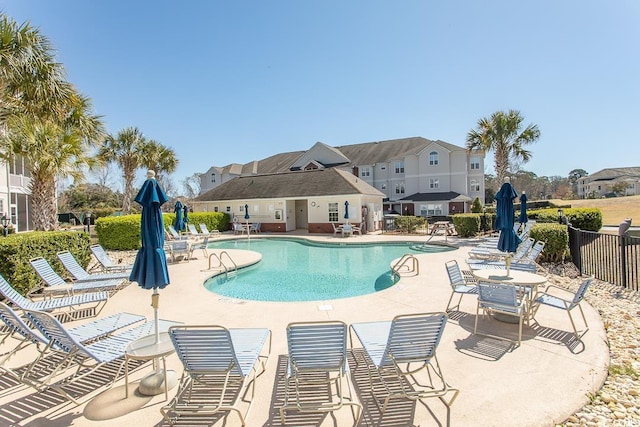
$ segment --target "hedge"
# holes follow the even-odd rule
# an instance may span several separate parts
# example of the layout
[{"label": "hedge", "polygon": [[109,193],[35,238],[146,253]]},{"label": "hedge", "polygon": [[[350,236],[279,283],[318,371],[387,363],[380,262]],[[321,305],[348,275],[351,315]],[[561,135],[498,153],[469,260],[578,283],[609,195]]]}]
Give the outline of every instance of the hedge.
[{"label": "hedge", "polygon": [[62,231],[42,232],[36,231],[15,234],[0,240],[0,257],[2,261],[0,265],[0,274],[17,290],[24,295],[42,286],[41,281],[29,263],[30,259],[37,257],[44,257],[63,278],[69,275],[57,258],[56,253],[68,249],[85,269],[91,260],[90,239],[88,233],[76,231]]},{"label": "hedge", "polygon": [[[137,250],[141,247],[140,228],[141,214],[98,218],[95,223],[95,231],[99,242],[105,249],[112,250]],[[224,231],[228,229],[229,221],[229,217],[226,213],[216,212],[199,212],[188,214],[189,222],[195,224],[197,229],[199,229],[199,224],[204,222],[209,230],[213,230]],[[175,221],[175,213],[164,213],[163,216],[165,227]]]},{"label": "hedge", "polygon": [[[602,214],[600,210],[595,208],[563,208],[563,214],[571,225],[582,230],[598,232],[602,226]],[[558,213],[557,209],[541,209],[537,210],[532,210],[527,212],[529,218],[544,223],[558,223]]]},{"label": "hedge", "polygon": [[566,225],[554,223],[537,223],[530,229],[530,237],[536,240],[545,242],[545,246],[541,255],[538,259],[538,262],[563,262],[568,252],[568,240],[569,242],[568,231]]}]

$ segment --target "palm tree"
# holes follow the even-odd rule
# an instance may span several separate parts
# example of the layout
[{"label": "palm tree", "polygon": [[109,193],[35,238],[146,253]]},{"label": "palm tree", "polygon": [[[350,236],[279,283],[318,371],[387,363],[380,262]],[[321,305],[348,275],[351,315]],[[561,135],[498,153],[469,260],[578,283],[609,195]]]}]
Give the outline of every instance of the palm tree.
[{"label": "palm tree", "polygon": [[91,161],[87,151],[94,142],[102,137],[103,127],[100,118],[92,114],[90,100],[77,92],[73,86],[64,79],[64,70],[61,64],[55,61],[53,51],[47,38],[27,23],[18,25],[10,18],[0,13],[0,123],[2,127],[0,133],[0,159],[10,162],[17,154],[25,159],[31,172],[32,209],[31,214],[36,230],[51,230],[57,228],[56,178],[70,176],[78,180],[82,177],[82,168]]},{"label": "palm tree", "polygon": [[131,204],[133,197],[133,185],[135,178],[136,171],[144,165],[144,148],[148,141],[138,128],[134,127],[130,127],[120,131],[116,136],[108,135],[104,143],[98,152],[97,156],[99,160],[106,163],[110,162],[114,162],[118,164],[122,170],[124,182],[124,197],[122,209],[124,214],[128,214],[131,209]]},{"label": "palm tree", "polygon": [[498,182],[503,182],[509,168],[511,160],[526,163],[531,159],[531,152],[525,149],[524,145],[533,143],[541,136],[537,125],[531,124],[521,131],[524,119],[517,110],[511,110],[507,112],[499,111],[494,113],[488,118],[482,118],[478,121],[477,128],[468,132],[466,140],[467,144],[466,148],[470,151],[476,149],[487,151],[494,151],[494,165]]},{"label": "palm tree", "polygon": [[173,149],[163,145],[154,140],[148,140],[143,149],[143,164],[148,170],[152,170],[156,172],[156,178],[160,184],[164,184],[165,176],[165,172],[169,174],[175,171],[179,162]]}]

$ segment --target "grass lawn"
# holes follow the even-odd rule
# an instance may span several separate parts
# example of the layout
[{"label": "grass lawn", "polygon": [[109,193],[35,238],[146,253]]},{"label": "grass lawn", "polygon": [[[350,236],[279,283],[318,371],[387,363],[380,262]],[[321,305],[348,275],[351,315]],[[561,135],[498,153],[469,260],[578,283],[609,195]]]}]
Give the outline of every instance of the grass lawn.
[{"label": "grass lawn", "polygon": [[557,205],[565,205],[569,204],[575,208],[597,208],[602,212],[603,220],[603,225],[608,226],[618,226],[623,219],[628,218],[633,218],[632,226],[640,225],[640,195],[632,196],[602,199],[558,200],[558,198],[550,201]]}]

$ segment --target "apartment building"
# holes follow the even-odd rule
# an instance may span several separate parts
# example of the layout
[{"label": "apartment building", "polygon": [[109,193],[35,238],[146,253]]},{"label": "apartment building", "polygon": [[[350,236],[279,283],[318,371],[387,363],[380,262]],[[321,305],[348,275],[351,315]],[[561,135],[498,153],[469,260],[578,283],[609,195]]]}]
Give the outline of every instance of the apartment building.
[{"label": "apartment building", "polygon": [[10,219],[10,227],[13,227],[15,231],[27,231],[33,229],[31,215],[31,194],[30,185],[31,183],[30,172],[24,160],[21,156],[16,156],[10,163],[0,163],[0,217],[6,217]]},{"label": "apartment building", "polygon": [[616,188],[624,188],[624,195],[640,195],[640,167],[623,167],[621,168],[606,168],[587,176],[578,179],[577,186],[578,194],[579,198],[600,198],[613,193]]}]

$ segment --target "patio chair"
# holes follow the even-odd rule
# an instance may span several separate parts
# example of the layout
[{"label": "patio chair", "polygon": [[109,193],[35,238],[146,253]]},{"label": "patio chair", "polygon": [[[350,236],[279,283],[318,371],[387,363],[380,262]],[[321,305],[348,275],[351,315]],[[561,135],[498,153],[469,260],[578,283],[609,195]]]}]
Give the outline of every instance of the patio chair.
[{"label": "patio chair", "polygon": [[189,262],[192,254],[193,250],[191,243],[185,240],[176,241],[168,242],[167,246],[168,246],[172,262],[176,262],[180,258]]},{"label": "patio chair", "polygon": [[234,235],[241,234],[243,234],[246,230],[247,234],[249,231],[240,223],[234,223],[232,224],[233,228],[233,231]]},{"label": "patio chair", "polygon": [[[384,414],[391,399],[396,397],[419,401],[426,398],[437,397],[448,407],[452,405],[460,391],[450,386],[445,379],[436,356],[436,351],[447,321],[446,312],[432,313],[398,315],[391,321],[354,323],[350,327],[362,345],[367,358],[360,357],[367,366],[371,391],[374,394],[373,374],[377,374],[378,380],[384,387],[386,396],[381,407],[377,398],[373,399]],[[416,378],[420,372],[425,378]],[[448,401],[445,396],[452,393]]]},{"label": "patio chair", "polygon": [[219,236],[220,234],[220,232],[216,229],[212,230],[214,231],[209,231],[207,225],[203,223],[200,223],[199,225],[201,233],[204,236]]},{"label": "patio chair", "polygon": [[128,282],[130,273],[126,272],[98,273],[90,273],[82,267],[72,253],[68,251],[62,251],[57,253],[57,257],[63,266],[71,276],[73,280],[78,282],[100,280],[120,280],[124,282]]},{"label": "patio chair", "polygon": [[69,295],[82,292],[87,292],[106,291],[112,293],[119,289],[124,280],[120,279],[78,281],[70,283],[65,281],[51,266],[46,259],[40,257],[29,260],[30,264],[45,285],[42,290],[47,295],[51,295],[51,293],[65,293]]},{"label": "patio chair", "polygon": [[342,235],[342,225],[338,225],[334,223],[331,223],[331,224],[333,228],[333,234],[336,235]]},{"label": "patio chair", "polygon": [[478,296],[476,314],[474,328],[474,334],[477,334],[478,319],[481,308],[484,315],[489,315],[498,313],[517,317],[519,326],[518,333],[518,347],[521,343],[522,333],[522,325],[526,315],[526,301],[524,297],[518,298],[518,287],[510,284],[486,283],[480,282],[477,284],[478,290]]},{"label": "patio chair", "polygon": [[96,259],[99,263],[92,269],[98,268],[106,272],[126,272],[130,273],[131,269],[133,268],[133,264],[126,264],[114,263],[102,246],[99,244],[90,244],[90,249]]},{"label": "patio chair", "polygon": [[250,229],[249,231],[255,233],[259,233],[261,230],[261,224],[260,222],[256,222],[256,223],[251,224]]},{"label": "patio chair", "polygon": [[362,235],[361,231],[361,227],[353,225],[351,227],[351,231],[353,235],[358,234],[358,235]]},{"label": "patio chair", "polygon": [[[575,337],[579,340],[589,329],[587,321],[582,308],[581,303],[588,289],[592,282],[593,276],[582,282],[575,294],[567,290],[554,285],[548,285],[545,290],[537,293],[534,297],[532,317],[534,318],[539,308],[543,305],[557,309],[565,310],[569,317],[574,333]],[[570,311],[577,307],[582,317],[586,329],[580,335],[577,329],[573,318]],[[556,290],[552,293],[548,292],[551,290]]]},{"label": "patio chair", "polygon": [[[115,383],[125,363],[125,354],[127,346],[132,342],[153,333],[155,329],[155,323],[151,321],[143,323],[121,332],[109,336],[89,344],[85,344],[69,332],[56,318],[45,312],[25,310],[26,317],[49,341],[47,347],[30,366],[35,366],[44,356],[49,349],[55,348],[64,355],[51,372],[44,378],[24,377],[26,383],[39,391],[51,388],[75,404],[81,404],[78,400],[63,388],[90,375],[103,366],[113,362],[119,361],[118,367],[109,386],[110,387]],[[72,365],[77,365],[75,372],[61,380],[54,382],[58,375]],[[176,323],[162,320],[159,323],[159,330],[164,331]],[[141,364],[136,367],[144,366]]]},{"label": "patio chair", "polygon": [[205,237],[204,237],[202,241],[198,243],[194,244],[193,244],[191,248],[192,252],[197,249],[201,249],[203,252],[205,257],[209,257],[208,256],[207,248],[209,240],[209,236]]},{"label": "patio chair", "polygon": [[[287,327],[288,360],[284,404],[279,410],[282,424],[286,424],[285,411],[290,410],[296,410],[302,412],[330,412],[338,410],[345,405],[350,405],[356,426],[360,417],[361,405],[354,401],[352,387],[349,378],[349,367],[347,359],[347,325],[340,321],[327,321],[325,322],[300,322],[290,323]],[[344,380],[348,394],[344,394]]]},{"label": "patio chair", "polygon": [[[245,418],[251,407],[255,391],[255,381],[265,370],[265,364],[271,350],[271,332],[267,329],[253,329],[247,328],[229,329],[216,325],[174,326],[169,329],[169,333],[184,369],[180,380],[177,394],[168,404],[161,408],[161,412],[166,421],[173,425],[181,416],[196,415],[204,415],[210,417],[222,411],[227,412],[232,411],[237,413],[243,426],[245,425]],[[249,406],[244,413],[238,407],[241,402],[248,402]],[[268,351],[263,355],[264,346],[268,339]],[[250,400],[245,399],[251,385]]]},{"label": "patio chair", "polygon": [[[471,294],[476,295],[478,293],[475,281],[470,281],[466,279],[459,266],[456,260],[446,261],[445,265],[449,278],[452,292],[445,311],[448,312],[459,308],[463,296]],[[459,294],[458,304],[452,307],[450,305],[455,294]]]},{"label": "patio chair", "polygon": [[89,315],[96,316],[102,310],[108,299],[108,294],[104,292],[84,293],[65,297],[48,299],[37,301],[32,301],[24,297],[17,291],[0,275],[0,293],[10,302],[15,306],[23,310],[37,310],[51,312],[55,315],[70,321],[85,317]]},{"label": "patio chair", "polygon": [[[11,350],[5,353],[0,360],[0,370],[6,372],[18,380],[21,380],[28,372],[18,375],[15,371],[3,365],[13,356],[22,349],[33,343],[37,346],[39,352],[45,351],[41,346],[47,347],[49,340],[38,331],[33,329],[25,323],[24,319],[16,312],[7,305],[0,301],[0,318],[4,323],[6,327],[6,334],[0,343],[4,343],[7,338],[12,337],[17,341],[17,345]],[[95,320],[67,330],[69,334],[79,341],[86,343],[106,336],[122,328],[144,321],[144,317],[139,315],[128,313],[118,313],[110,316]]]}]

